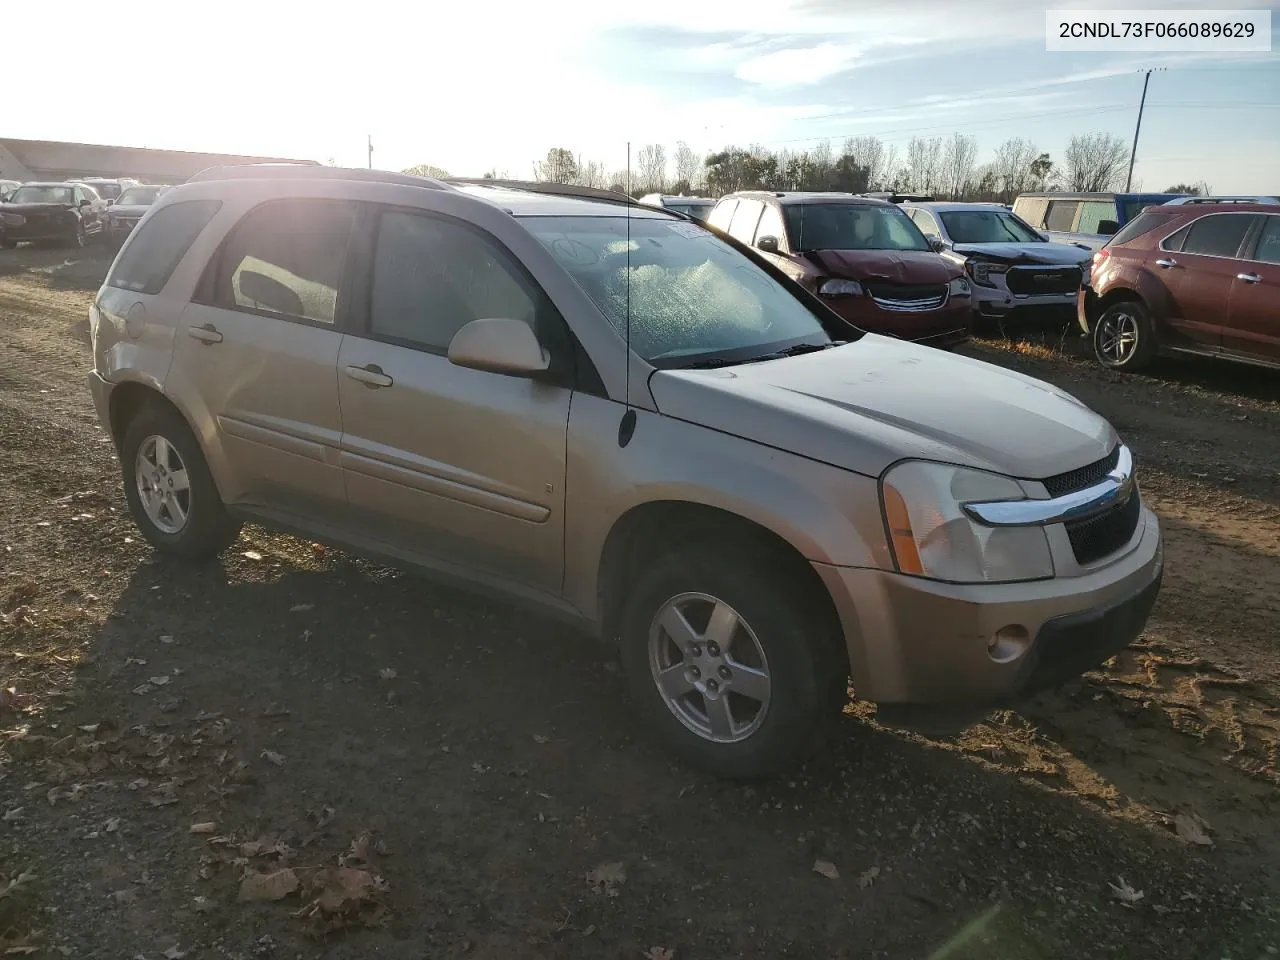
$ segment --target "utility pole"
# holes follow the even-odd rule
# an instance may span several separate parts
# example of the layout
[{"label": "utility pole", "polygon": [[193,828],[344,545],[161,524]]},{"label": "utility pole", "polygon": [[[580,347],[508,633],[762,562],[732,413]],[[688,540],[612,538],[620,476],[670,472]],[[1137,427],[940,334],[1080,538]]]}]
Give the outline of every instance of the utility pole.
[{"label": "utility pole", "polygon": [[1148,68],[1145,72],[1143,89],[1138,113],[1125,188],[1125,192],[1129,192],[1131,186],[1133,169],[1136,157],[1136,152],[1149,80],[1152,72],[1165,70],[1164,67]]},{"label": "utility pole", "polygon": [[371,138],[371,134],[367,134],[367,141],[368,168],[372,170],[372,161],[373,147]]}]

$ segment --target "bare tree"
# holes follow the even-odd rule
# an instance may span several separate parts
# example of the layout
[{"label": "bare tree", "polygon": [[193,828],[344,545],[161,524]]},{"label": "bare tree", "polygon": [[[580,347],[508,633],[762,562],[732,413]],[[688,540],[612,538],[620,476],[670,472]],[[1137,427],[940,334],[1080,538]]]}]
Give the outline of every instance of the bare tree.
[{"label": "bare tree", "polygon": [[1213,195],[1212,189],[1206,180],[1202,180],[1197,183],[1178,183],[1165,188],[1163,192],[1169,193],[1208,197]]},{"label": "bare tree", "polygon": [[955,132],[946,144],[942,162],[942,173],[938,183],[945,188],[953,200],[962,200],[969,187],[973,176],[977,153],[977,140],[975,136]]},{"label": "bare tree", "polygon": [[1065,160],[1062,172],[1062,182],[1068,190],[1083,192],[1104,191],[1122,186],[1128,155],[1128,147],[1123,139],[1115,135],[1099,132],[1091,134],[1073,135],[1069,141],[1064,154]]},{"label": "bare tree", "polygon": [[418,164],[400,172],[407,174],[424,177],[440,179],[450,177],[449,173],[443,168],[429,164]]},{"label": "bare tree", "polygon": [[607,179],[603,163],[596,161],[582,161],[580,155],[576,161],[578,173],[575,183],[582,186],[597,188],[604,187]]},{"label": "bare tree", "polygon": [[566,148],[556,147],[549,149],[545,160],[534,162],[534,175],[536,180],[569,184],[576,182],[578,175],[578,165],[573,153]]},{"label": "bare tree", "polygon": [[673,155],[675,180],[687,184],[692,188],[698,184],[702,166],[701,158],[683,141],[678,141]]},{"label": "bare tree", "polygon": [[1039,156],[1039,151],[1031,141],[1017,137],[1006,140],[996,149],[990,172],[993,178],[995,188],[1003,201],[1008,202],[1018,194],[1031,188],[1034,180],[1032,166]]},{"label": "bare tree", "polygon": [[1048,153],[1041,153],[1032,162],[1029,167],[1030,177],[1027,186],[1031,191],[1044,191],[1053,175],[1055,165]]},{"label": "bare tree", "polygon": [[[826,184],[831,180],[835,165],[835,157],[831,142],[826,139],[816,144],[814,148],[807,153],[807,181],[816,184]],[[825,189],[819,185],[818,189]]]},{"label": "bare tree", "polygon": [[939,186],[943,177],[943,141],[941,137],[929,138],[920,138],[912,137],[908,144],[906,166],[909,183],[909,188],[918,192],[931,193]]},{"label": "bare tree", "polygon": [[664,190],[666,182],[666,160],[665,147],[660,144],[648,144],[641,148],[637,154],[636,159],[637,183],[639,187],[647,192],[656,192],[660,193]]},{"label": "bare tree", "polygon": [[882,189],[891,181],[898,166],[896,147],[888,147],[876,136],[863,135],[846,139],[843,150],[844,154],[852,157],[855,164],[866,168],[868,181],[871,189]]}]

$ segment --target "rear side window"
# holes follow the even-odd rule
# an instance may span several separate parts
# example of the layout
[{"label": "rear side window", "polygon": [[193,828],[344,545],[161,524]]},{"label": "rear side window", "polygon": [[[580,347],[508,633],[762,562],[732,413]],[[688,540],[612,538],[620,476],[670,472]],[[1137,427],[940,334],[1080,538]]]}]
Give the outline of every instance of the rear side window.
[{"label": "rear side window", "polygon": [[737,208],[733,215],[728,232],[733,237],[743,243],[750,245],[753,241],[755,229],[763,213],[764,205],[760,200],[744,199],[739,201]]},{"label": "rear side window", "polygon": [[738,204],[737,199],[726,199],[717,203],[707,221],[710,225],[727,232],[734,212]]},{"label": "rear side window", "polygon": [[1138,237],[1151,232],[1176,217],[1176,213],[1165,213],[1145,212],[1129,222],[1109,240],[1107,246],[1114,246],[1126,243]]},{"label": "rear side window", "polygon": [[173,203],[154,211],[131,237],[114,264],[106,282],[110,286],[152,296],[160,292],[194,241],[218,211],[222,202],[215,200],[193,200]]},{"label": "rear side window", "polygon": [[1185,253],[1235,258],[1242,242],[1255,220],[1254,216],[1231,214],[1217,214],[1204,217],[1192,224],[1181,249]]},{"label": "rear side window", "polygon": [[1014,207],[1014,213],[1028,223],[1037,228],[1044,227],[1044,219],[1048,204],[1047,199],[1027,197],[1015,200]]},{"label": "rear side window", "polygon": [[277,315],[327,325],[335,323],[338,296],[356,209],[352,202],[312,199],[270,201],[253,209],[239,222],[220,252],[214,296],[215,303],[228,309]]},{"label": "rear side window", "polygon": [[1072,230],[1079,203],[1078,201],[1051,201],[1045,219],[1045,227],[1051,231],[1068,232]]},{"label": "rear side window", "polygon": [[1112,201],[1086,201],[1081,204],[1079,223],[1076,228],[1077,232],[1095,234],[1099,233],[1099,225],[1104,220],[1118,221],[1118,214],[1116,204]]}]

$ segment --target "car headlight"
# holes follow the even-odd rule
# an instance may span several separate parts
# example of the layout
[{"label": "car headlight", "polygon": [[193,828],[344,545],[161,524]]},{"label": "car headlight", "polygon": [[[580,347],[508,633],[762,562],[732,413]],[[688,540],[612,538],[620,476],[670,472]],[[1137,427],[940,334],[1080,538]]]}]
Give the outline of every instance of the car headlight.
[{"label": "car headlight", "polygon": [[856,281],[841,279],[828,279],[819,284],[818,293],[823,296],[862,296],[864,292],[861,284]]},{"label": "car headlight", "polygon": [[992,287],[996,285],[992,280],[992,274],[1002,274],[1007,272],[1009,268],[1007,264],[971,260],[966,263],[966,270],[972,278],[974,282],[980,285]]},{"label": "car headlight", "polygon": [[950,296],[957,297],[967,297],[971,295],[971,286],[968,280],[964,277],[956,277],[950,281],[948,289]]},{"label": "car headlight", "polygon": [[963,508],[964,503],[1028,499],[1019,484],[1013,479],[988,472],[928,461],[905,461],[888,470],[881,482],[882,504],[895,563],[900,572],[955,583],[1011,582],[1053,578],[1054,566],[1045,530],[1042,526],[990,527],[969,518]]}]

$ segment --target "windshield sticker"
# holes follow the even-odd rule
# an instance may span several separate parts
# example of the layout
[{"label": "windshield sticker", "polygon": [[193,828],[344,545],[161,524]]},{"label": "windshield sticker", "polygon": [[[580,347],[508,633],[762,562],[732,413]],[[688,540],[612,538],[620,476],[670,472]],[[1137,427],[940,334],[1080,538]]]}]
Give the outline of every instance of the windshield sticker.
[{"label": "windshield sticker", "polygon": [[675,222],[668,224],[668,228],[679,235],[691,239],[695,239],[711,237],[712,235],[709,231],[695,224],[684,222]]}]

